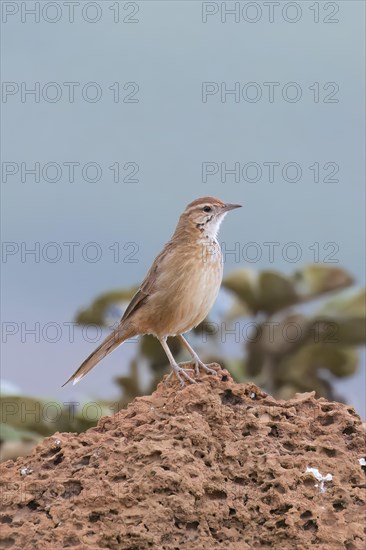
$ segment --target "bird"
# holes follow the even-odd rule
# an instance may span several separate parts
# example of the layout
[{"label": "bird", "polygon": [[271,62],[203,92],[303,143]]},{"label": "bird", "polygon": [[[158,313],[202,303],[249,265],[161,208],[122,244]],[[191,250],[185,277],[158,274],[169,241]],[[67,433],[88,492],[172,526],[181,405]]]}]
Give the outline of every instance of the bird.
[{"label": "bird", "polygon": [[228,212],[241,207],[241,205],[226,203],[217,198],[206,196],[189,203],[181,215],[173,235],[156,258],[142,283],[127,307],[117,327],[85,360],[66,382],[63,386],[70,382],[77,383],[103,359],[125,341],[135,336],[149,334],[155,336],[162,345],[174,373],[183,387],[186,381],[197,383],[184,368],[176,362],[167,344],[167,337],[177,337],[191,356],[197,377],[200,373],[200,369],[211,374],[217,373],[203,363],[183,335],[198,325],[206,318],[216,299],[221,285],[223,274],[223,256],[217,237],[220,225]]}]

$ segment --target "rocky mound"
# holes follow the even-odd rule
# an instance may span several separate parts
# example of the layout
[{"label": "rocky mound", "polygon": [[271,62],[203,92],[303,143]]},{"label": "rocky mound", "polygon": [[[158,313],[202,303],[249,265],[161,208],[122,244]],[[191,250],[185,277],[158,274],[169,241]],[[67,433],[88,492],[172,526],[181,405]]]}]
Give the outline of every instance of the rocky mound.
[{"label": "rocky mound", "polygon": [[29,457],[2,464],[1,548],[40,548],[84,548],[139,550],[150,549],[226,549],[280,548],[365,549],[365,473],[360,462],[365,450],[364,431],[360,420],[352,408],[322,399],[316,400],[312,394],[302,394],[289,401],[276,401],[253,385],[238,385],[216,365],[218,377],[201,375],[200,384],[181,387],[173,380],[160,384],[153,395],[137,398],[124,410],[113,417],[102,418],[97,427],[80,434],[60,433],[44,440]]}]

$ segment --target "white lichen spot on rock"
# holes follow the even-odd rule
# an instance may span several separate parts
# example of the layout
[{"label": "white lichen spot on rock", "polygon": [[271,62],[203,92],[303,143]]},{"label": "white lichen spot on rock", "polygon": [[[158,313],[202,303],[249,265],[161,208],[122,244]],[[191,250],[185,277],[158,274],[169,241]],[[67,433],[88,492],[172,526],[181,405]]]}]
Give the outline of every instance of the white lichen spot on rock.
[{"label": "white lichen spot on rock", "polygon": [[307,473],[311,473],[315,479],[320,483],[316,484],[315,483],[315,487],[319,487],[319,491],[323,494],[326,490],[324,483],[327,481],[331,481],[333,478],[332,474],[328,473],[327,475],[323,476],[319,471],[317,468],[307,467],[306,472]]},{"label": "white lichen spot on rock", "polygon": [[357,459],[359,460],[359,465],[360,463],[361,467],[366,466],[366,459],[364,458],[359,458],[361,459]]},{"label": "white lichen spot on rock", "polygon": [[20,474],[21,476],[25,476],[30,474],[34,471],[33,470],[27,467],[23,467],[21,468],[20,469]]}]

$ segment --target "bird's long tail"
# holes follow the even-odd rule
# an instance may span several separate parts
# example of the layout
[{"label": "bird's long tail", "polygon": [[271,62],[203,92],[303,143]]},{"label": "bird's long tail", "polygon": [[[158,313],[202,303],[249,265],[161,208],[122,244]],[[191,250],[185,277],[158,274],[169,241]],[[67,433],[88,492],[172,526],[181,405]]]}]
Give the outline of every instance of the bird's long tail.
[{"label": "bird's long tail", "polygon": [[104,341],[87,357],[81,365],[63,385],[62,387],[72,381],[74,385],[80,381],[84,377],[105,357],[114,350],[126,340],[132,336],[128,330],[121,330],[120,326],[119,328],[106,337]]}]

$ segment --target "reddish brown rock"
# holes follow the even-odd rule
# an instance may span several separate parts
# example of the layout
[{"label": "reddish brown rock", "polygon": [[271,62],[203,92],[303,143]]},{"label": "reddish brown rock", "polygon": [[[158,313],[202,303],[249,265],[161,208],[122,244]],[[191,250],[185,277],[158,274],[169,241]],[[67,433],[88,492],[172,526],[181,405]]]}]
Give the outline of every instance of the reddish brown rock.
[{"label": "reddish brown rock", "polygon": [[[144,550],[149,549],[216,549],[240,550],[266,547],[290,549],[311,548],[352,550],[365,548],[365,472],[358,461],[365,453],[365,433],[360,420],[352,408],[304,393],[289,401],[276,401],[253,385],[240,385],[233,382],[227,371],[218,370],[219,376],[201,376],[200,383],[182,388],[175,382],[161,383],[153,395],[137,398],[124,410],[114,416],[102,418],[97,427],[81,434],[62,433],[43,440],[29,457],[2,464],[1,548],[104,549]],[[308,467],[317,468],[322,475],[331,474],[333,480],[324,482],[324,493],[312,473],[305,473]]]}]

